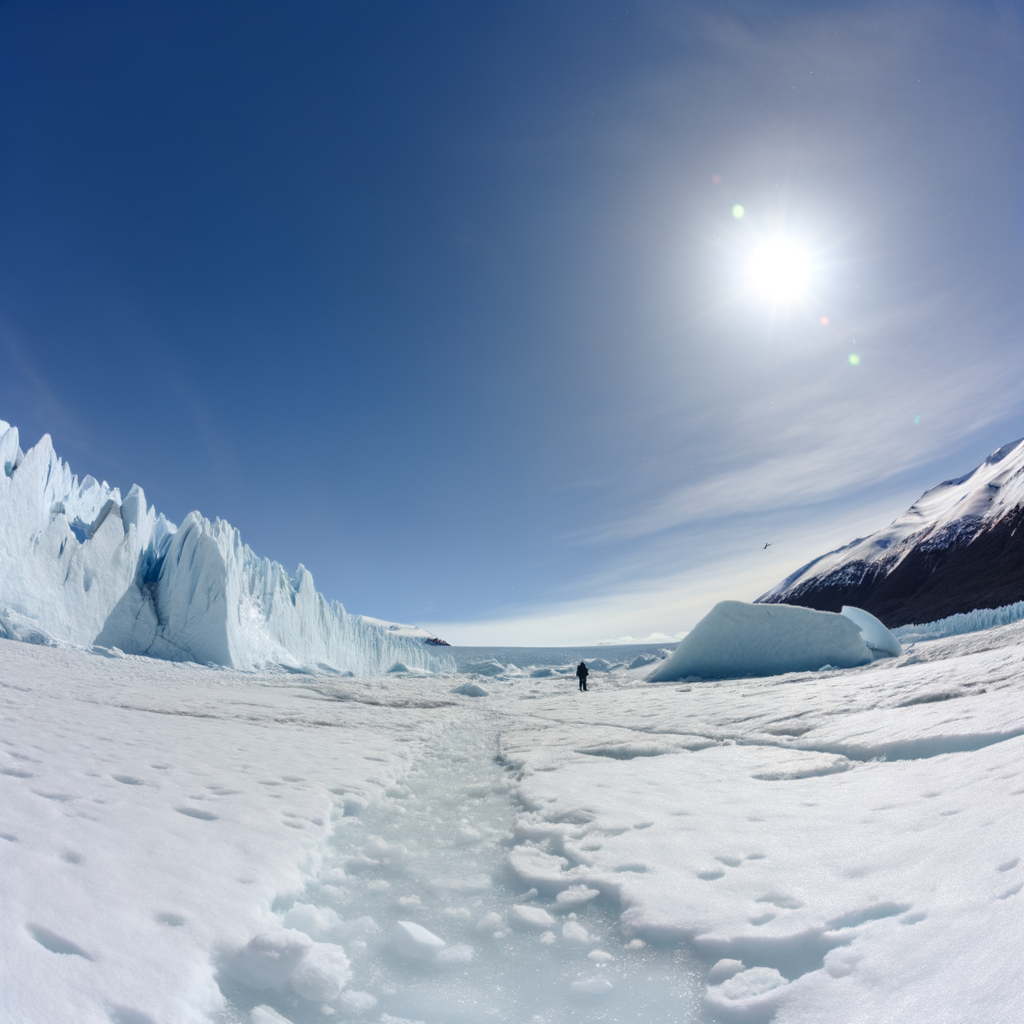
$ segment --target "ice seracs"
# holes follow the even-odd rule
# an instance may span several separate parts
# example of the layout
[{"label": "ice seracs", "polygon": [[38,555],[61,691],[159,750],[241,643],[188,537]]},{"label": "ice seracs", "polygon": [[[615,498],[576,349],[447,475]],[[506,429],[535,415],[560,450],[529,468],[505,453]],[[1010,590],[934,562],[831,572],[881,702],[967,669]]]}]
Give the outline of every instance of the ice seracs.
[{"label": "ice seracs", "polygon": [[191,512],[178,528],[148,506],[142,489],[134,485],[123,500],[119,490],[88,476],[81,482],[57,456],[48,435],[26,453],[21,450],[17,429],[0,420],[0,637],[45,642],[49,639],[86,647],[95,645],[131,654],[249,669],[278,665],[296,669],[377,674],[399,661],[413,671],[453,667],[450,657],[424,644],[420,631],[354,615],[317,592],[311,575],[301,564],[294,574],[252,552],[230,524]]}]

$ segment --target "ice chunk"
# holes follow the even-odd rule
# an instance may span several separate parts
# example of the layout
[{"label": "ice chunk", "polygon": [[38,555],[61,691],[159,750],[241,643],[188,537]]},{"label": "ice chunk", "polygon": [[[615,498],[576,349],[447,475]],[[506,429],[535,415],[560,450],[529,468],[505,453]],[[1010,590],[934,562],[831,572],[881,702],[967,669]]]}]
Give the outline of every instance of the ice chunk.
[{"label": "ice chunk", "polygon": [[570,993],[578,995],[587,995],[596,996],[605,995],[613,990],[613,984],[607,979],[603,978],[591,978],[574,982],[570,984]]},{"label": "ice chunk", "polygon": [[467,944],[461,943],[441,950],[435,957],[435,961],[439,963],[456,964],[468,963],[472,961],[474,956],[474,951],[473,947]]},{"label": "ice chunk", "polygon": [[720,992],[726,999],[734,1001],[750,999],[788,984],[788,980],[775,968],[755,967],[739,972],[718,986]]},{"label": "ice chunk", "polygon": [[296,929],[308,935],[315,940],[319,940],[332,933],[338,932],[342,927],[342,922],[338,915],[333,909],[326,907],[320,907],[310,904],[296,903],[285,915],[283,921],[286,928]]},{"label": "ice chunk", "polygon": [[291,983],[294,990],[304,998],[323,1002],[335,1000],[352,976],[349,960],[341,946],[328,943],[317,943],[306,954],[291,977]]},{"label": "ice chunk", "polygon": [[511,921],[523,926],[541,929],[546,929],[555,924],[554,918],[542,908],[518,905],[513,905],[510,914]]},{"label": "ice chunk", "polygon": [[868,648],[890,656],[899,657],[902,653],[902,647],[899,641],[875,616],[859,608],[848,606],[842,606],[841,614],[853,621],[858,628]]},{"label": "ice chunk", "polygon": [[343,1008],[351,1013],[361,1014],[371,1011],[377,1004],[377,999],[371,994],[364,991],[352,990],[345,990],[341,995],[339,1001]]},{"label": "ice chunk", "polygon": [[600,895],[600,891],[581,884],[571,886],[556,895],[556,903],[563,905],[572,905],[581,904],[590,901]]},{"label": "ice chunk", "polygon": [[717,604],[680,643],[671,656],[647,678],[651,682],[683,680],[691,675],[706,679],[771,675],[796,671],[816,671],[825,663],[844,668],[870,663],[872,656],[856,624],[847,616],[787,605],[757,605],[734,601],[724,601]]},{"label": "ice chunk", "polygon": [[721,959],[712,966],[708,976],[708,984],[715,985],[727,980],[745,969],[743,961],[735,959]]},{"label": "ice chunk", "polygon": [[230,972],[241,981],[257,988],[277,988],[289,980],[305,956],[314,946],[313,940],[303,933],[293,929],[280,928],[257,935],[241,950],[237,953],[230,964]]},{"label": "ice chunk", "polygon": [[492,658],[462,666],[459,671],[465,674],[475,674],[489,676],[497,676],[505,673],[506,667],[496,660]]},{"label": "ice chunk", "polygon": [[640,654],[629,663],[629,669],[635,669],[647,666],[652,664],[659,660],[659,658],[653,655],[645,654]]},{"label": "ice chunk", "polygon": [[253,1008],[250,1012],[250,1024],[293,1024],[290,1020],[284,1017],[271,1007],[266,1005],[261,1005]]},{"label": "ice chunk", "polygon": [[563,938],[569,941],[581,943],[588,943],[590,940],[590,936],[586,929],[576,920],[567,920],[563,926],[562,933]]},{"label": "ice chunk", "polygon": [[478,922],[476,926],[477,931],[484,934],[493,934],[501,929],[504,925],[504,921],[500,914],[492,911],[484,915]]},{"label": "ice chunk", "polygon": [[409,921],[398,921],[391,937],[391,943],[398,952],[411,959],[424,960],[432,959],[447,943],[419,924]]},{"label": "ice chunk", "polygon": [[489,692],[485,689],[477,684],[472,682],[466,682],[454,688],[450,692],[455,694],[459,694],[471,697],[479,697],[488,696]]}]

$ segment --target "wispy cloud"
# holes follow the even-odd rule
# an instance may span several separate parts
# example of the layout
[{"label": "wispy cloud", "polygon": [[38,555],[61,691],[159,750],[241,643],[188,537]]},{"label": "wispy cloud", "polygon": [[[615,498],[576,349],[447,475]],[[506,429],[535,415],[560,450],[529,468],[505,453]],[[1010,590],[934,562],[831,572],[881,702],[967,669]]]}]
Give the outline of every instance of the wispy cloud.
[{"label": "wispy cloud", "polygon": [[889,498],[852,509],[840,510],[815,522],[800,521],[773,526],[769,551],[762,549],[762,533],[748,527],[707,539],[715,545],[703,559],[680,557],[679,537],[666,537],[645,550],[640,564],[609,566],[574,584],[575,593],[566,592],[546,603],[515,609],[487,619],[420,623],[451,642],[462,645],[505,645],[516,646],[593,644],[614,636],[646,636],[656,632],[671,636],[691,628],[717,601],[725,599],[753,600],[796,568],[819,555],[882,526],[904,510]]}]

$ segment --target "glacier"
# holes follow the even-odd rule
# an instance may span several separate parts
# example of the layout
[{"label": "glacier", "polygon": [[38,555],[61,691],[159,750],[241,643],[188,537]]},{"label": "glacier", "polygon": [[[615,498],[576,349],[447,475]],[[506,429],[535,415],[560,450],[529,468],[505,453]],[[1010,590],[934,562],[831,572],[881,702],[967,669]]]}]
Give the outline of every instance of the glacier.
[{"label": "glacier", "polygon": [[39,643],[59,643],[248,670],[278,667],[298,671],[380,674],[398,662],[412,670],[445,671],[454,669],[452,657],[425,645],[416,630],[349,613],[339,602],[330,602],[316,591],[312,575],[302,565],[291,575],[279,563],[257,556],[229,523],[191,512],[178,527],[147,504],[143,489],[134,485],[123,499],[118,489],[87,475],[81,482],[55,452],[49,434],[24,453],[16,426],[0,421],[0,637]]}]

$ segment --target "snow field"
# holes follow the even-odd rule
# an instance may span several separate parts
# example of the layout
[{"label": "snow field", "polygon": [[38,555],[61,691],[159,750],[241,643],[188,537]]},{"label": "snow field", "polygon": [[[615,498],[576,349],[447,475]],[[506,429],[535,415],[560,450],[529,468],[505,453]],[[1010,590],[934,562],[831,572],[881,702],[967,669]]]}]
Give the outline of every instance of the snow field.
[{"label": "snow field", "polygon": [[313,940],[341,943],[351,960],[352,980],[340,999],[325,1007],[305,1001],[285,985],[278,991],[258,991],[246,985],[224,985],[229,1004],[217,1019],[224,1024],[246,1024],[259,1006],[294,1024],[325,1020],[325,1010],[334,1010],[344,1020],[419,1021],[429,1024],[467,1024],[481,1020],[550,1022],[646,1020],[655,1024],[702,1019],[698,961],[673,946],[627,948],[616,922],[617,908],[601,899],[599,892],[579,885],[555,900],[521,884],[507,865],[515,810],[513,773],[497,761],[497,722],[474,700],[457,716],[446,709],[438,715],[422,758],[382,802],[340,821],[318,870],[303,890],[274,904],[282,924],[305,932]]},{"label": "snow field", "polygon": [[[1016,977],[1024,893],[1024,624],[915,645],[903,655],[859,668],[713,683],[649,685],[644,666],[590,676],[591,693],[578,694],[574,679],[506,667],[485,676],[396,674],[369,679],[248,674],[0,642],[0,985],[11,1020],[168,1024],[197,1021],[233,1024],[532,1022],[903,1022],[1024,1020]],[[487,692],[479,697],[450,692],[467,681]]]},{"label": "snow field", "polygon": [[708,1008],[724,1021],[1024,1020],[1022,992],[1001,980],[1012,976],[1024,933],[1020,907],[1024,813],[1024,699],[1019,626],[1012,646],[962,657],[952,641],[925,663],[910,657],[836,674],[662,688],[642,700],[623,701],[621,692],[596,694],[581,713],[566,714],[553,702],[536,702],[529,718],[503,733],[503,754],[524,773],[519,796],[527,808],[517,823],[513,864],[524,879],[544,891],[574,883],[592,886],[621,902],[623,931],[651,941],[683,940],[707,962],[740,961],[744,968],[707,988]]},{"label": "snow field", "polygon": [[4,909],[0,953],[5,1021],[72,1021],[90,1024],[205,1021],[224,1002],[215,980],[218,960],[277,922],[269,907],[279,892],[300,889],[305,873],[314,868],[331,825],[332,804],[366,805],[407,769],[408,745],[359,722],[359,706],[326,701],[280,676],[265,680],[145,659],[110,660],[75,652],[0,641],[0,904]]}]

